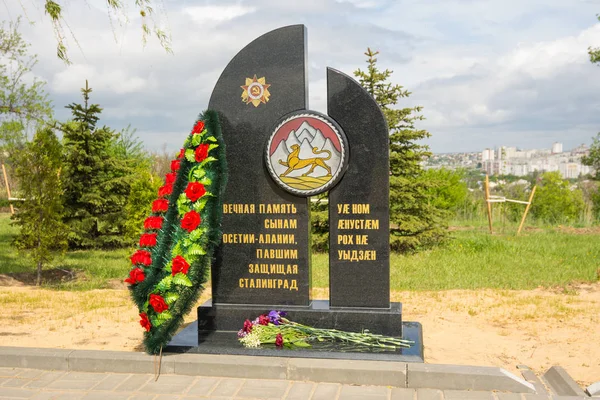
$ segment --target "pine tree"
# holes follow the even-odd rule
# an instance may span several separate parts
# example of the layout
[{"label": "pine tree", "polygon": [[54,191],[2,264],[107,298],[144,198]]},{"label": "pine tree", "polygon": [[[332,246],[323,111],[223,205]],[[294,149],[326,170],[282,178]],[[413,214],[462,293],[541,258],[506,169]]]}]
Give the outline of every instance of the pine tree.
[{"label": "pine tree", "polygon": [[134,176],[135,164],[129,165],[115,148],[119,138],[118,134],[106,126],[100,128],[96,125],[99,120],[102,109],[98,104],[89,104],[89,96],[92,91],[86,80],[86,86],[82,91],[84,100],[83,104],[72,103],[66,107],[71,110],[73,117],[72,121],[62,125],[65,145],[65,173],[64,178],[66,215],[64,220],[70,227],[69,248],[104,248],[124,246],[127,239],[123,236],[126,217],[124,209]]},{"label": "pine tree", "polygon": [[423,171],[420,162],[431,154],[426,146],[416,142],[431,135],[428,131],[416,128],[415,124],[424,118],[420,113],[423,107],[394,108],[401,99],[407,97],[411,94],[401,86],[388,82],[393,71],[387,69],[380,72],[377,66],[377,53],[368,48],[366,54],[368,67],[366,71],[359,69],[354,73],[360,83],[375,99],[383,111],[390,131],[390,220],[391,224],[390,243],[392,249],[398,251],[409,251],[434,244],[443,239],[446,234],[446,220],[449,213],[435,207],[428,195],[436,183],[423,178]]},{"label": "pine tree", "polygon": [[13,244],[18,248],[27,251],[37,266],[37,285],[41,285],[42,270],[53,258],[54,252],[64,251],[66,247],[67,227],[62,221],[63,203],[61,181],[60,176],[62,161],[61,145],[56,136],[49,127],[38,131],[35,135],[32,142],[28,142],[18,154],[13,155],[15,162],[15,174],[20,183],[20,195],[26,200],[19,204],[18,211],[13,218],[20,231]]}]

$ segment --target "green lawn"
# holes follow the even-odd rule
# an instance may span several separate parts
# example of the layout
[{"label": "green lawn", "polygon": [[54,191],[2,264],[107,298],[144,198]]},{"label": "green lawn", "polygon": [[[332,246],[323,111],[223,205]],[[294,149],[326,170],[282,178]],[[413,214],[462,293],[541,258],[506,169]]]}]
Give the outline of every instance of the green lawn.
[{"label": "green lawn", "polygon": [[[485,230],[453,232],[451,240],[447,244],[434,249],[410,255],[391,254],[391,290],[433,290],[456,289],[497,288],[508,289],[529,289],[541,286],[562,286],[579,282],[597,282],[600,271],[600,235],[559,233],[552,230],[548,230],[516,236],[512,235],[490,235]],[[318,254],[313,257],[313,287],[328,287],[327,255]]]},{"label": "green lawn", "polygon": [[[67,252],[65,256],[56,258],[50,268],[59,271],[70,271],[76,275],[78,279],[62,282],[45,283],[44,286],[70,290],[88,290],[109,287],[109,281],[116,279],[120,280],[127,276],[130,266],[128,259],[132,251],[131,249],[121,249],[114,251],[108,251],[96,250]],[[10,244],[12,240],[17,233],[19,229],[10,225],[10,214],[0,214],[0,274],[20,274],[28,272],[33,272],[35,268],[33,262],[24,255],[15,250]]]},{"label": "green lawn", "polygon": [[[541,286],[565,286],[572,283],[585,282],[596,282],[600,273],[600,235],[588,234],[574,234],[554,231],[550,229],[527,233],[521,236],[507,235],[490,235],[483,229],[453,232],[451,240],[446,244],[437,248],[411,255],[391,255],[391,290],[434,290],[491,288],[514,289],[529,289]],[[113,251],[82,251],[70,252],[54,262],[53,268],[77,272],[78,279],[69,282],[46,284],[47,286],[70,290],[84,290],[108,287],[110,280],[125,278],[130,267],[128,259],[132,249]],[[10,243],[17,230],[10,226],[9,215],[0,215],[0,274],[31,272],[34,268],[30,261],[11,247]],[[328,287],[327,254],[314,254],[313,259],[313,287]]]}]

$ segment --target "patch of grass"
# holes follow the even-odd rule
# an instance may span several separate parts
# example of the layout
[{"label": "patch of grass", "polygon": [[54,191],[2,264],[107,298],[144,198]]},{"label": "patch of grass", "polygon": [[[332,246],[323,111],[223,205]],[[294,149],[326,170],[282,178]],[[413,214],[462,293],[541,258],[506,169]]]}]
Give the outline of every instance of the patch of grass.
[{"label": "patch of grass", "polygon": [[[395,291],[416,290],[478,289],[483,288],[508,289],[530,289],[538,287],[564,287],[566,295],[570,293],[569,285],[584,282],[595,282],[599,280],[600,248],[598,241],[600,235],[591,233],[576,234],[554,229],[539,229],[519,236],[509,235],[491,235],[484,230],[461,230],[453,232],[450,240],[445,245],[429,250],[409,255],[391,254],[391,289]],[[87,290],[111,287],[111,280],[123,280],[130,268],[128,257],[132,252],[131,248],[111,251],[92,250],[70,252],[55,261],[50,268],[68,271],[77,279],[45,282],[44,287],[71,290]],[[0,274],[34,273],[34,265],[9,245],[18,231],[9,224],[9,215],[0,215]],[[328,288],[329,281],[328,255],[316,253],[312,259],[312,287],[317,288]]]},{"label": "patch of grass", "polygon": [[[589,234],[573,234],[552,230],[540,230],[519,236],[509,235],[491,235],[484,231],[455,231],[447,244],[433,249],[409,255],[391,254],[391,290],[434,290],[490,288],[503,289],[530,289],[538,287],[567,286],[574,283],[598,281],[597,271],[600,259],[599,235]],[[315,254],[313,258],[313,287],[328,287],[328,277],[327,254]]]},{"label": "patch of grass", "polygon": [[[68,252],[62,257],[56,257],[52,263],[45,268],[43,287],[70,290],[86,290],[108,288],[111,280],[121,280],[125,278],[130,268],[128,258],[132,252],[131,248],[117,250],[92,250]],[[30,285],[35,269],[35,264],[24,254],[19,252],[10,244],[18,232],[18,228],[10,225],[10,214],[0,215],[0,274],[7,274]],[[51,279],[45,277],[58,275],[51,272],[61,272],[61,277],[66,279]]]}]

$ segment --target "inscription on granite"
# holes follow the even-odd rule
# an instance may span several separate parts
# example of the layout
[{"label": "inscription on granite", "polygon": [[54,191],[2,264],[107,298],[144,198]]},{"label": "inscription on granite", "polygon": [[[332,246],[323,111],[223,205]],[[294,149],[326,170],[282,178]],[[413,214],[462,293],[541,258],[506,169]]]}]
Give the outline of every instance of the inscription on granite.
[{"label": "inscription on granite", "polygon": [[297,25],[274,30],[256,39],[236,55],[224,70],[212,93],[209,108],[219,113],[226,149],[229,172],[224,201],[222,229],[223,240],[212,269],[212,288],[213,304],[250,304],[308,306],[310,301],[309,210],[307,198],[292,195],[279,187],[272,179],[264,165],[264,148],[273,128],[283,115],[307,108],[305,26]]},{"label": "inscription on granite", "polygon": [[379,107],[371,95],[353,79],[336,70],[329,68],[327,72],[328,92],[328,114],[344,128],[351,151],[351,159],[343,179],[329,193],[330,247],[329,257],[330,267],[330,306],[335,307],[357,307],[390,308],[389,225],[389,143],[387,123]]}]

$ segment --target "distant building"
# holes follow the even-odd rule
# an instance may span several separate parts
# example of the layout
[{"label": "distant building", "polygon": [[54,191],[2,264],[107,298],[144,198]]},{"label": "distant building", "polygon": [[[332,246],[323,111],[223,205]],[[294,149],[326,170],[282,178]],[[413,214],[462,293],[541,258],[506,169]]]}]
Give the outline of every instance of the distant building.
[{"label": "distant building", "polygon": [[498,148],[493,152],[489,149],[485,149],[482,153],[482,168],[488,175],[506,175],[525,176],[535,171],[546,172],[558,171],[565,178],[577,178],[582,175],[592,172],[590,167],[586,166],[581,163],[581,157],[589,153],[589,149],[583,145],[564,153],[562,143],[554,142],[551,149],[542,149],[520,150],[515,147],[502,146]]},{"label": "distant building", "polygon": [[551,149],[552,154],[556,154],[564,152],[563,151],[563,147],[562,143],[556,142],[555,141],[552,145],[552,151]]}]

